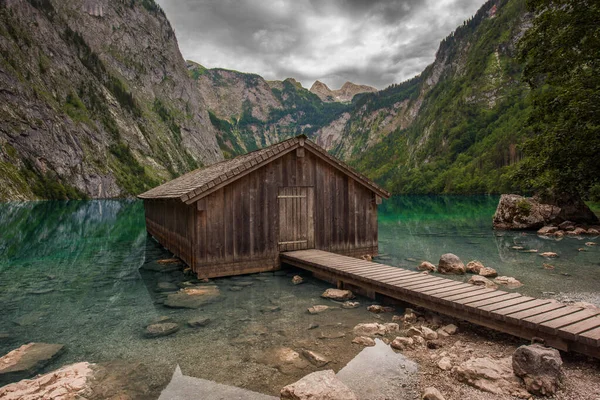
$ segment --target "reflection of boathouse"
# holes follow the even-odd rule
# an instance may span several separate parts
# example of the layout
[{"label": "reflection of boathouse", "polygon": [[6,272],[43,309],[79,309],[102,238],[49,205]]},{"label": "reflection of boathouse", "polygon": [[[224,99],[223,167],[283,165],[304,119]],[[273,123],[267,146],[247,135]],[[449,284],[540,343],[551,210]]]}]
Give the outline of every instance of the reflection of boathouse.
[{"label": "reflection of boathouse", "polygon": [[382,197],[389,198],[389,193],[329,154],[302,135],[265,148],[191,172],[140,195],[144,201],[147,231],[163,245],[186,262],[201,277],[212,277],[242,274],[277,269],[280,263],[279,252],[312,248],[351,256],[373,255],[377,253],[377,207]]}]

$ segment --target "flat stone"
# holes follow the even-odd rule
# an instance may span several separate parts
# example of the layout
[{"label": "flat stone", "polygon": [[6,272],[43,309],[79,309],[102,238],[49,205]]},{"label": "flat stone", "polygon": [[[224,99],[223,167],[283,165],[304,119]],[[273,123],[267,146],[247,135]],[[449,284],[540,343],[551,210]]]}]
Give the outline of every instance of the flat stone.
[{"label": "flat stone", "polygon": [[64,346],[60,344],[36,343],[28,343],[8,353],[0,358],[0,386],[12,382],[13,382],[33,376],[41,369],[51,361],[60,355],[64,349]]},{"label": "flat stone", "polygon": [[354,296],[352,292],[348,290],[332,289],[330,288],[325,291],[321,296],[322,297],[335,300],[342,301],[348,300],[354,298]]},{"label": "flat stone", "polygon": [[144,336],[147,338],[154,338],[166,336],[176,333],[180,328],[177,323],[161,323],[157,324],[149,325],[144,332]]},{"label": "flat stone", "polygon": [[337,378],[333,370],[322,371],[314,372],[304,377],[298,381],[283,388],[280,393],[280,399],[285,400],[357,400],[356,395],[343,383]]},{"label": "flat stone", "polygon": [[188,326],[192,327],[193,328],[204,327],[208,325],[211,321],[211,319],[206,317],[197,317],[191,319],[187,321]]},{"label": "flat stone", "polygon": [[316,305],[309,308],[308,307],[308,312],[311,314],[318,314],[326,311],[330,309],[330,307],[325,305]]}]

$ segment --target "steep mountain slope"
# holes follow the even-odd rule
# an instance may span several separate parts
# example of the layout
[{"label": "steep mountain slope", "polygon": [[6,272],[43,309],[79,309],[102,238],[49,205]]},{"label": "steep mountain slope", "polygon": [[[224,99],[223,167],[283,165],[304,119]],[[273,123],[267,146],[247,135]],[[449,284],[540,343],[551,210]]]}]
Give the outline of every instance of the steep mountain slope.
[{"label": "steep mountain slope", "polygon": [[8,0],[0,3],[0,199],[110,197],[134,194],[198,166],[223,159],[202,96],[189,76],[178,48],[174,33],[162,10],[151,0]]},{"label": "steep mountain slope", "polygon": [[222,69],[207,69],[199,64],[188,61],[188,71],[191,77],[197,81],[199,91],[206,102],[212,123],[218,131],[218,142],[226,158],[267,146],[295,135],[302,134],[312,135],[318,128],[328,124],[349,108],[349,105],[338,103],[324,103],[314,94],[302,87],[300,83],[291,78],[281,81],[267,81],[257,75]]},{"label": "steep mountain slope", "polygon": [[315,93],[323,102],[351,102],[355,95],[363,93],[372,93],[377,92],[377,89],[366,85],[358,85],[351,82],[345,82],[341,88],[336,90],[332,90],[325,84],[317,80],[310,88],[310,92]]},{"label": "steep mountain slope", "polygon": [[526,98],[528,90],[526,84],[520,81],[522,66],[516,58],[516,46],[519,39],[530,25],[531,17],[526,13],[524,0],[489,0],[475,15],[441,43],[434,62],[416,78],[374,94],[363,95],[355,103],[353,109],[316,133],[317,140],[335,154],[350,161],[357,167],[396,193],[486,193],[514,189],[514,183],[505,175],[521,156],[516,146],[523,140],[521,129],[530,108]]}]

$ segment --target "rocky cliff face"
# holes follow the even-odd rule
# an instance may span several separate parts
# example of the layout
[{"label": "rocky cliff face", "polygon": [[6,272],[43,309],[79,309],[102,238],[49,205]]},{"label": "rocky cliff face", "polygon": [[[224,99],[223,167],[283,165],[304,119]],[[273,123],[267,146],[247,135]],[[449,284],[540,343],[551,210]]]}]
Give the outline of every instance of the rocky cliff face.
[{"label": "rocky cliff face", "polygon": [[526,12],[524,0],[489,0],[473,17],[441,42],[434,62],[417,77],[379,92],[361,96],[347,112],[350,117],[342,115],[316,132],[316,140],[336,155],[346,160],[396,193],[484,193],[514,190],[506,171],[521,159],[517,146],[524,137],[519,128],[528,115],[527,85],[520,81],[522,68],[516,56],[516,44],[530,24],[531,16]]},{"label": "rocky cliff face", "polygon": [[230,157],[270,145],[298,134],[311,135],[318,128],[328,123],[347,107],[340,104],[325,105],[317,96],[306,89],[295,79],[289,78],[283,81],[267,81],[257,75],[216,68],[208,69],[191,61],[187,61],[189,75],[197,82],[197,89],[205,100],[213,125],[218,132],[217,136],[220,147],[226,157]]},{"label": "rocky cliff face", "polygon": [[216,138],[216,130],[210,120],[204,100],[191,79],[178,48],[174,33],[162,10],[151,0],[114,1],[104,0],[8,0],[0,4],[0,199],[64,198],[69,197],[111,197],[135,194],[191,169],[223,159]]},{"label": "rocky cliff face", "polygon": [[332,90],[325,84],[317,80],[310,88],[310,92],[315,93],[323,102],[351,102],[355,95],[363,93],[372,93],[377,92],[377,89],[366,85],[358,85],[351,82],[346,82],[339,90]]}]

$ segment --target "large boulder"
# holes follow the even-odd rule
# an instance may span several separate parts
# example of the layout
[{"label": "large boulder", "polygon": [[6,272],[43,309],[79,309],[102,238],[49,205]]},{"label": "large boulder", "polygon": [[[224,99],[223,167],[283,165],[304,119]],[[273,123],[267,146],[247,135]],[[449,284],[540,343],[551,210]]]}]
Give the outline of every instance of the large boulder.
[{"label": "large boulder", "polygon": [[59,355],[64,350],[64,346],[60,344],[34,343],[28,343],[8,353],[0,358],[0,386],[8,383],[13,382],[30,377],[34,375],[47,364]]},{"label": "large boulder", "polygon": [[511,357],[500,359],[494,359],[487,357],[481,358],[472,358],[453,368],[459,381],[463,382],[484,391],[501,395],[510,395],[522,398],[529,398],[530,394],[523,389],[520,385],[519,379],[513,373]]},{"label": "large boulder", "polygon": [[531,394],[546,396],[555,394],[558,389],[562,375],[562,360],[559,352],[555,349],[542,346],[538,344],[519,347],[514,353],[512,359],[513,370],[515,374],[523,379],[526,388]]},{"label": "large boulder", "polygon": [[555,225],[567,220],[592,224],[598,221],[597,217],[582,200],[572,196],[565,196],[549,199],[543,202],[539,199],[535,197],[531,198],[512,194],[506,194],[501,196],[498,206],[493,218],[493,225],[495,229],[516,230],[537,230],[547,225]]},{"label": "large boulder", "polygon": [[322,371],[314,372],[304,377],[298,381],[283,388],[280,393],[280,399],[286,400],[357,400],[356,395],[344,384],[337,378],[333,370]]},{"label": "large boulder", "polygon": [[438,265],[438,272],[444,274],[456,274],[461,275],[465,274],[466,270],[465,266],[461,260],[455,255],[451,253],[448,253],[441,256]]}]

